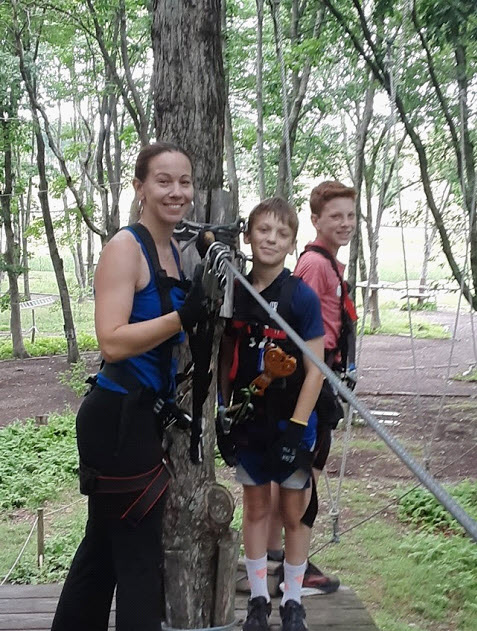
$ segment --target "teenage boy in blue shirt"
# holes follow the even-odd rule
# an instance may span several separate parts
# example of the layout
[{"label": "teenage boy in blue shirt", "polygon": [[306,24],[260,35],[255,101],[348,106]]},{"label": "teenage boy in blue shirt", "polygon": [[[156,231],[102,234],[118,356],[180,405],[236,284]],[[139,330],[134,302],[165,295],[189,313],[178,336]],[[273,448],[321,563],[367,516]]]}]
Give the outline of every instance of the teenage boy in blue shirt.
[{"label": "teenage boy in blue shirt", "polygon": [[[247,618],[243,626],[244,631],[267,631],[271,605],[267,585],[267,541],[271,499],[270,484],[275,481],[279,486],[280,511],[285,530],[284,592],[280,607],[283,631],[302,631],[306,630],[305,611],[301,603],[301,586],[307,563],[311,529],[302,522],[308,503],[312,455],[316,440],[317,417],[314,409],[323,379],[321,372],[288,338],[275,322],[242,287],[237,285],[234,300],[234,316],[223,337],[220,358],[220,388],[225,405],[243,400],[244,391],[263,370],[267,351],[272,343],[296,359],[296,370],[288,376],[274,379],[265,390],[263,396],[251,395],[253,411],[233,427],[232,433],[236,448],[236,479],[243,484],[243,536],[246,568],[251,590]],[[294,209],[282,199],[277,197],[262,201],[250,214],[244,241],[251,246],[253,267],[247,279],[267,302],[282,315],[318,357],[324,357],[323,337],[324,333],[318,296],[301,280],[292,276],[284,266],[286,256],[294,251],[298,222]]]}]

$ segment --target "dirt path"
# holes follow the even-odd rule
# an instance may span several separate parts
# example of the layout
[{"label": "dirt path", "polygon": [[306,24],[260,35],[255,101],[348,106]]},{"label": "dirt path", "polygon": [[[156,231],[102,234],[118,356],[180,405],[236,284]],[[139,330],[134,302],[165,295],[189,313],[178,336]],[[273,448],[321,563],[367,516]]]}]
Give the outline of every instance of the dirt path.
[{"label": "dirt path", "polygon": [[[420,460],[425,454],[428,440],[432,433],[437,419],[436,436],[432,451],[433,462],[432,471],[445,468],[440,476],[454,479],[477,476],[477,450],[467,451],[477,443],[477,384],[447,380],[449,355],[453,344],[451,376],[464,371],[475,361],[472,334],[469,318],[461,317],[454,346],[452,340],[415,340],[415,350],[418,369],[417,382],[414,373],[410,339],[406,337],[368,336],[364,338],[360,370],[361,374],[357,390],[370,409],[380,412],[395,412],[397,424],[388,428]],[[60,384],[57,376],[68,369],[65,356],[24,360],[0,361],[0,427],[14,420],[63,410],[68,404],[75,412],[81,402],[69,388]],[[368,450],[362,443],[352,446],[347,468],[347,475],[394,478],[409,478],[412,474],[387,450],[371,444]],[[431,321],[453,327],[455,316],[449,312],[433,312],[423,316]],[[370,428],[362,427],[354,430],[354,439],[371,442],[378,438]],[[88,368],[94,373],[98,366],[98,353],[88,353],[86,357]],[[341,456],[338,448],[329,463],[330,473],[339,470]]]}]

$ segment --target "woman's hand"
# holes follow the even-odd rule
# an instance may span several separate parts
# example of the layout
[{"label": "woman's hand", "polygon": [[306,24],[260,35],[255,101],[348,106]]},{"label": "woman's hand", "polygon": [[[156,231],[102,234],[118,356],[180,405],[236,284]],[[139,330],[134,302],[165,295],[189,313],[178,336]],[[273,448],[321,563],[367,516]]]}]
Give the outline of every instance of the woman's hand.
[{"label": "woman's hand", "polygon": [[189,330],[193,328],[196,323],[206,321],[209,315],[207,308],[207,300],[202,283],[202,279],[204,268],[202,264],[197,264],[195,268],[191,287],[186,297],[183,306],[178,311],[179,316],[182,326],[185,330]]}]

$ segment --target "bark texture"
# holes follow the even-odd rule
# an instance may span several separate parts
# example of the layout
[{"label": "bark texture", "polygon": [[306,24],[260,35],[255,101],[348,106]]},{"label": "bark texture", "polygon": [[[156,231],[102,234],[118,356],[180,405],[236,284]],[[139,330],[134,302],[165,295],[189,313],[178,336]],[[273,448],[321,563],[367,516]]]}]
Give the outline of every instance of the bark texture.
[{"label": "bark texture", "polygon": [[[195,189],[194,219],[219,223],[232,220],[233,215],[229,195],[222,190],[223,170],[225,84],[222,54],[220,0],[153,0],[152,40],[154,55],[154,73],[153,77],[156,133],[157,139],[176,142],[190,152],[193,161]],[[227,506],[227,497],[216,488],[214,467],[214,403],[215,389],[212,384],[209,398],[204,407],[204,462],[200,465],[192,465],[189,458],[189,435],[175,431],[171,454],[176,470],[176,478],[172,484],[164,528],[165,536],[165,591],[167,624],[175,628],[199,628],[215,624],[216,579],[218,559],[218,541],[226,535],[231,517],[222,521],[223,510],[215,510],[222,500]],[[185,271],[189,276],[198,257],[193,248],[189,248],[184,259]]]},{"label": "bark texture", "polygon": [[23,341],[20,308],[20,298],[18,282],[18,277],[20,272],[19,249],[15,241],[11,212],[11,204],[13,185],[12,152],[10,130],[10,123],[7,119],[7,115],[12,113],[0,109],[0,115],[2,119],[2,140],[4,159],[4,187],[1,198],[1,207],[3,224],[6,238],[6,248],[4,256],[9,283],[10,307],[11,311],[10,320],[10,329],[12,337],[13,356],[17,358],[24,358],[28,356]]},{"label": "bark texture", "polygon": [[152,35],[154,58],[154,75],[153,79],[156,135],[157,139],[177,142],[190,152],[194,161],[196,190],[222,188],[223,168],[222,164],[224,133],[225,82],[222,58],[221,25],[221,0],[154,0]]}]

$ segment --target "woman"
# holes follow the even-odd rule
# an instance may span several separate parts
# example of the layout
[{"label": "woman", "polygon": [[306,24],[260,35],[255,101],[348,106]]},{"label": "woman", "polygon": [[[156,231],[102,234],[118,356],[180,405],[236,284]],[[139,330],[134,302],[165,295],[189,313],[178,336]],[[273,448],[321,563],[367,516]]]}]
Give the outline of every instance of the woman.
[{"label": "woman", "polygon": [[[116,630],[121,631],[158,631],[161,627],[162,515],[169,476],[158,412],[162,404],[173,396],[176,365],[173,351],[184,339],[183,330],[206,318],[202,286],[199,277],[191,284],[184,280],[177,246],[172,238],[173,229],[189,210],[193,197],[192,161],[183,149],[173,144],[159,142],[143,148],[137,158],[133,183],[141,210],[139,225],[120,230],[104,248],[95,275],[95,328],[104,363],[78,413],[77,424],[81,491],[89,495],[88,514],[85,536],[76,553],[55,614],[52,631],[107,631],[113,593],[116,586]],[[149,233],[153,240],[149,253],[144,241]],[[155,250],[162,270],[155,270]]]}]

